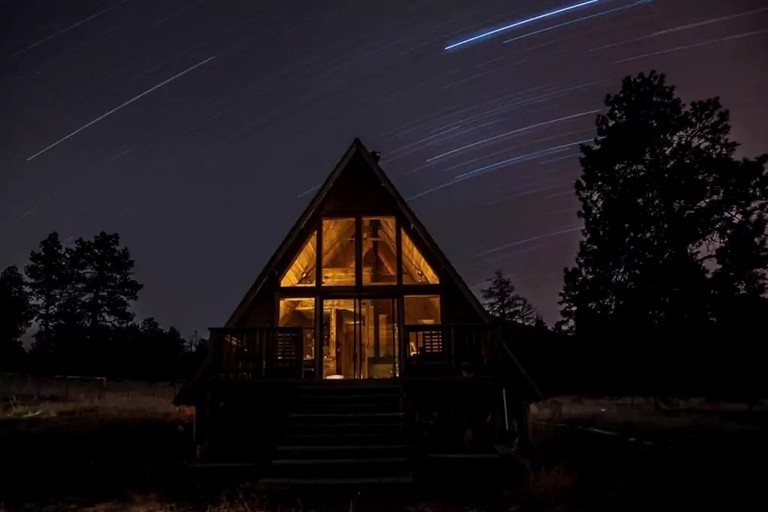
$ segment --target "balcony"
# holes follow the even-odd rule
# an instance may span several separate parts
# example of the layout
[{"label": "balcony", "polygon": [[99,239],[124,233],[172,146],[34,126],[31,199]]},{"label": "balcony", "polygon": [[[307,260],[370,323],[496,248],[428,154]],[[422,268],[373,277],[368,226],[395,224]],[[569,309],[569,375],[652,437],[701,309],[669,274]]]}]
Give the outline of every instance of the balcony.
[{"label": "balcony", "polygon": [[304,329],[291,327],[238,328],[221,328],[211,329],[211,343],[213,374],[233,380],[288,379],[299,379],[304,377],[305,365],[314,369],[314,361],[310,360],[306,365],[303,356],[303,347]]},{"label": "balcony", "polygon": [[[212,371],[217,377],[229,380],[297,379],[314,379],[316,365],[312,343],[315,330],[296,327],[259,327],[255,328],[223,328],[211,329]],[[493,326],[481,324],[457,325],[447,324],[401,326],[406,349],[397,365],[404,370],[399,376],[412,377],[473,375],[489,375],[501,370],[498,366],[500,359],[498,330]]]},{"label": "balcony", "polygon": [[412,376],[485,374],[491,374],[498,370],[499,356],[499,332],[495,326],[483,324],[443,324],[434,325],[405,326],[404,331],[408,349],[406,355],[405,366],[407,375]]}]

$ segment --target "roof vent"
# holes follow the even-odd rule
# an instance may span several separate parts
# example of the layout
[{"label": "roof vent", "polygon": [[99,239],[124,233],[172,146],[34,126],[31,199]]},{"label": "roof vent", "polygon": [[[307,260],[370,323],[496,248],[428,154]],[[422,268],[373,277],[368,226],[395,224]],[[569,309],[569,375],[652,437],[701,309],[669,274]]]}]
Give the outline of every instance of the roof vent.
[{"label": "roof vent", "polygon": [[378,163],[380,161],[381,157],[381,153],[378,151],[371,151],[371,153],[370,154],[374,161]]}]

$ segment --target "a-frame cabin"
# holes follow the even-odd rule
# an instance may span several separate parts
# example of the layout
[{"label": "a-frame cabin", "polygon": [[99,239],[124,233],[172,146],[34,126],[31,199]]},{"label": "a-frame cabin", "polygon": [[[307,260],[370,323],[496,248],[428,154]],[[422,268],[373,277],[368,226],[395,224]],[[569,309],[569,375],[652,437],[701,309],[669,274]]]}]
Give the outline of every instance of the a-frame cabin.
[{"label": "a-frame cabin", "polygon": [[[384,434],[382,422],[391,422],[397,446],[434,445],[423,418],[448,410],[465,410],[458,437],[436,451],[485,450],[467,445],[465,431],[474,428],[474,437],[488,444],[506,431],[521,430],[526,389],[520,370],[485,311],[378,164],[378,154],[369,152],[356,138],[222,328],[211,329],[210,357],[176,397],[176,403],[196,406],[195,435],[201,460],[238,463],[279,458],[281,445],[295,448],[301,439],[316,444]],[[472,426],[475,418],[486,426]],[[488,415],[496,415],[489,428]],[[366,432],[366,423],[375,428]]]}]

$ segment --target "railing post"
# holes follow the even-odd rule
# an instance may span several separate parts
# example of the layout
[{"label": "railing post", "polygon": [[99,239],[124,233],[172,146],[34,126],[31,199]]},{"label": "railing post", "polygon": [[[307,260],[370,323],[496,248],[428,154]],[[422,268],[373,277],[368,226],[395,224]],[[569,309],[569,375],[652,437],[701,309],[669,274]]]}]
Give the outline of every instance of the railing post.
[{"label": "railing post", "polygon": [[293,333],[294,341],[294,352],[296,359],[295,364],[295,371],[299,379],[303,378],[303,366],[304,362],[303,355],[303,328],[300,327],[295,329]]},{"label": "railing post", "polygon": [[261,369],[260,367],[261,378],[266,378],[267,364],[268,353],[267,350],[267,340],[264,338],[266,337],[264,332],[259,332],[258,338],[258,342],[260,354]]}]

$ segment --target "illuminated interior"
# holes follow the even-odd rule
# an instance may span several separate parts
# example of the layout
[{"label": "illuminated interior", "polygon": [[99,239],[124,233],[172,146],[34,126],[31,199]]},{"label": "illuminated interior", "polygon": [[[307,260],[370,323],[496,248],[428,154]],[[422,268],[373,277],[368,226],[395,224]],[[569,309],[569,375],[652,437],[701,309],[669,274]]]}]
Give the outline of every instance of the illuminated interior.
[{"label": "illuminated interior", "polygon": [[[404,286],[440,284],[437,275],[404,229],[400,228],[394,216],[371,216],[359,218],[323,218],[319,234],[316,230],[302,247],[281,279],[281,287],[314,287],[314,291],[304,288],[312,297],[296,297],[280,297],[278,325],[282,327],[300,327],[304,329],[303,356],[307,362],[316,360],[315,347],[322,347],[322,365],[317,361],[318,369],[322,368],[322,377],[328,379],[386,378],[398,376],[399,326],[428,326],[441,324],[440,295],[404,295],[394,287],[400,277]],[[417,329],[405,341],[411,354],[433,338],[439,342],[439,330]],[[356,286],[358,277],[364,289],[356,289],[375,297],[356,297],[358,291],[348,290],[341,296],[325,287]],[[316,326],[315,307],[318,300],[322,305],[322,317]],[[398,320],[398,303],[402,299],[404,318]],[[320,283],[318,283],[317,255],[320,249]],[[388,286],[393,286],[392,296],[382,297]],[[316,327],[322,330],[321,340],[315,340]],[[401,253],[402,268],[398,269],[398,248]],[[400,229],[400,249],[398,245],[398,229]],[[360,274],[355,274],[359,264]]]},{"label": "illuminated interior", "polygon": [[404,325],[429,325],[440,324],[440,296],[404,296]]},{"label": "illuminated interior", "polygon": [[419,250],[408,235],[405,230],[401,230],[402,241],[403,277],[403,284],[439,284],[438,278],[432,268],[427,262]]},{"label": "illuminated interior", "polygon": [[323,301],[323,378],[333,379],[388,378],[398,375],[397,358],[397,300],[392,298],[385,299],[331,299]]},{"label": "illuminated interior", "polygon": [[294,259],[288,269],[281,278],[281,287],[300,286],[314,286],[316,283],[316,257],[317,235],[314,231]]},{"label": "illuminated interior", "polygon": [[[362,254],[360,255],[362,280],[362,285],[397,285],[397,252],[396,222],[394,217],[362,217],[361,222]],[[322,256],[321,260],[322,286],[354,286],[356,282],[356,222],[354,218],[327,218],[322,220]],[[313,233],[302,247],[281,278],[281,287],[314,286],[317,282],[316,256],[317,246],[317,233]],[[402,284],[440,284],[437,275],[405,230],[401,228],[402,260]]]},{"label": "illuminated interior", "polygon": [[[404,296],[404,309],[405,313],[404,324],[409,325],[427,326],[440,324],[440,296]],[[411,356],[425,350],[428,351],[432,348],[442,347],[441,334],[439,330],[432,332],[430,330],[422,332],[410,332],[408,342],[408,351]]]},{"label": "illuminated interior", "polygon": [[355,286],[355,270],[356,266],[355,247],[355,218],[340,218],[336,219],[323,219],[322,224],[322,286]]},{"label": "illuminated interior", "polygon": [[364,285],[397,284],[397,256],[395,219],[391,217],[363,217],[362,222],[362,264],[363,268],[362,277]]},{"label": "illuminated interior", "polygon": [[278,327],[303,327],[303,356],[304,360],[314,360],[315,354],[314,336],[315,324],[315,298],[288,298],[279,300],[279,314]]}]

